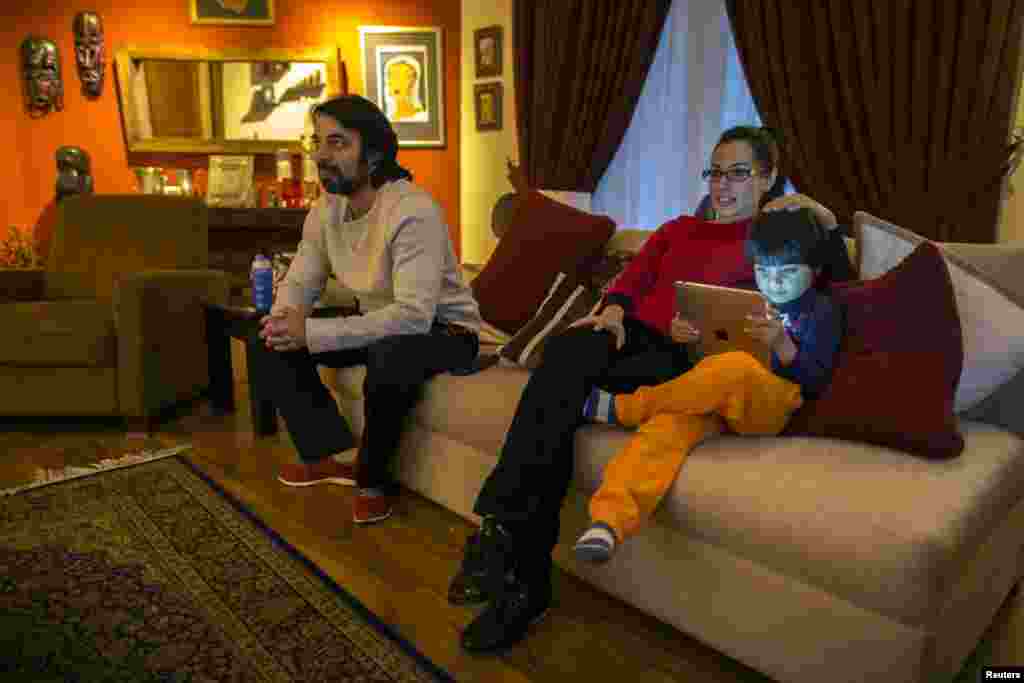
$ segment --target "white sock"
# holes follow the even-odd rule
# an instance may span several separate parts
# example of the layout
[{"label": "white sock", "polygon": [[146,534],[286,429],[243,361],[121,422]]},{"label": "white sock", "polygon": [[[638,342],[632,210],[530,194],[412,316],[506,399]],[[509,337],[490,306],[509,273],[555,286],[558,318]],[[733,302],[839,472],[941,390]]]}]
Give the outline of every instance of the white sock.
[{"label": "white sock", "polygon": [[607,528],[603,526],[591,525],[581,536],[577,542],[588,542],[594,540],[598,540],[614,549],[616,543],[614,534]]},{"label": "white sock", "polygon": [[594,522],[580,537],[573,548],[578,559],[596,564],[600,564],[609,561],[614,554],[616,547],[615,533],[605,522]]},{"label": "white sock", "polygon": [[595,387],[584,404],[583,413],[584,418],[594,422],[617,424],[617,418],[615,412],[615,402],[614,395],[608,392]]}]

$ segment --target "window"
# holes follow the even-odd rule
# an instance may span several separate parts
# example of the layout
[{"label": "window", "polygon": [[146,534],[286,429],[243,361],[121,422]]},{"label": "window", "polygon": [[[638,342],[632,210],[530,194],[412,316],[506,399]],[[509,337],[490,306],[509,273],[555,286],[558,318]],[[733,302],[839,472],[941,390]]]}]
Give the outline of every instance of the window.
[{"label": "window", "polygon": [[725,6],[720,0],[699,3],[675,0],[669,12],[654,59],[630,126],[614,159],[599,183],[591,202],[593,212],[610,215],[620,227],[654,228],[681,214],[692,214],[708,189],[700,175],[721,132],[734,125],[762,125],[745,80],[733,39]]}]

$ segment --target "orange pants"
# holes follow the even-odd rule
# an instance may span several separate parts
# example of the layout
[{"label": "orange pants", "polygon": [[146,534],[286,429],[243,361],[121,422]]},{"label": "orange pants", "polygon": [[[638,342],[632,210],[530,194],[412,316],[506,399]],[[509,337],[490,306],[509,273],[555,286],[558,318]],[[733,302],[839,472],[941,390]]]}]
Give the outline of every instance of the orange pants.
[{"label": "orange pants", "polygon": [[590,501],[590,518],[610,525],[621,542],[633,534],[649,519],[671,485],[688,454],[700,442],[727,429],[742,435],[776,435],[784,428],[791,414],[803,404],[799,385],[777,376],[744,351],[708,356],[689,371],[670,381],[653,387],[642,387],[633,393],[615,395],[615,412],[620,425],[637,428],[637,433],[622,451],[615,456],[605,469],[602,483]]}]

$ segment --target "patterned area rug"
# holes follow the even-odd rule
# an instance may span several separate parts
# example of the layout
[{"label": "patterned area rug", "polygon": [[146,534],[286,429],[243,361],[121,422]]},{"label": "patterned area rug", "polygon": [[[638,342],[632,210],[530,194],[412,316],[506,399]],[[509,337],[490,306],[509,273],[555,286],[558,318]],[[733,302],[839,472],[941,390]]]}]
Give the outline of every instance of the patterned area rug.
[{"label": "patterned area rug", "polygon": [[0,680],[37,681],[348,681],[373,682],[454,680],[405,642],[185,460],[167,452],[149,454],[150,461],[80,472],[63,481],[25,485],[0,497],[0,653]]}]

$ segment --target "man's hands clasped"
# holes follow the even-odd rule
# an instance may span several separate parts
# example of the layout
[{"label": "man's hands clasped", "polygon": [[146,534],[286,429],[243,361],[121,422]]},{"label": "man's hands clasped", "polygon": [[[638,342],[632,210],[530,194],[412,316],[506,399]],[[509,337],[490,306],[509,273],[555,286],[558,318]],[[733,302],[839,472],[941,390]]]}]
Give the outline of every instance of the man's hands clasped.
[{"label": "man's hands clasped", "polygon": [[262,328],[258,336],[264,340],[268,349],[280,352],[299,350],[307,346],[305,326],[305,316],[299,311],[290,307],[286,307],[273,314],[264,316],[259,320]]}]

